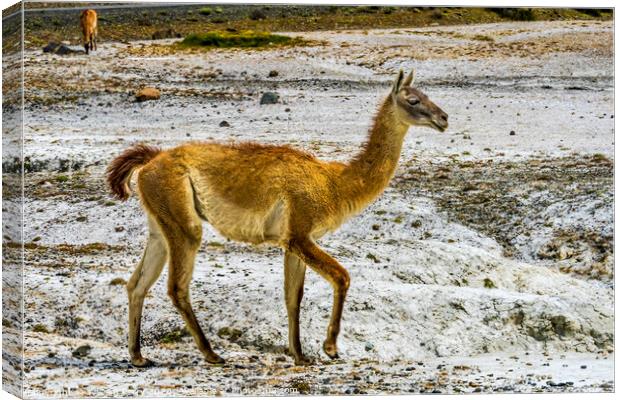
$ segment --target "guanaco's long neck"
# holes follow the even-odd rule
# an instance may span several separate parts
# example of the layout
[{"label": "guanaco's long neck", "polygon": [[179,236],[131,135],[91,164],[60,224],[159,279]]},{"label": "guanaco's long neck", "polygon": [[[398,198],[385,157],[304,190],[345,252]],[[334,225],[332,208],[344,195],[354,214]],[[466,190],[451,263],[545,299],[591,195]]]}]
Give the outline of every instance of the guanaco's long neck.
[{"label": "guanaco's long neck", "polygon": [[346,181],[345,186],[350,190],[345,194],[349,201],[354,203],[357,209],[365,206],[381,194],[393,176],[399,160],[405,136],[409,127],[397,121],[392,97],[388,96],[382,105],[369,132],[369,137],[362,150],[347,166],[342,176]]}]

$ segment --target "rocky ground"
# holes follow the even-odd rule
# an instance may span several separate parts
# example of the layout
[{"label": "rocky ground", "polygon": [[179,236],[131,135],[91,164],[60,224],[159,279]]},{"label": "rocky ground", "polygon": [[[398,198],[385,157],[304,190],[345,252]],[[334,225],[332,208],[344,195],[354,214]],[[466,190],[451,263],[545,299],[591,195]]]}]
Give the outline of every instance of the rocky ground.
[{"label": "rocky ground", "polygon": [[[356,31],[300,32],[313,45],[262,50],[180,51],[170,40],[103,43],[91,56],[43,54],[39,49],[25,53],[25,136],[26,198],[25,343],[26,392],[31,398],[61,393],[71,396],[218,394],[312,394],[613,391],[613,156],[614,138],[612,22],[567,21]],[[302,311],[302,340],[305,351],[317,360],[312,367],[295,367],[285,351],[287,326],[282,296],[282,255],[279,249],[257,248],[226,241],[205,224],[205,241],[198,258],[192,286],[193,307],[216,350],[230,362],[224,366],[210,366],[202,360],[166,295],[166,271],[147,297],[144,318],[144,354],[157,363],[147,371],[130,367],[126,352],[127,303],[124,286],[140,256],[147,231],[137,199],[121,204],[109,197],[103,181],[105,165],[124,148],[140,141],[168,147],[190,140],[247,140],[299,146],[323,158],[346,160],[357,151],[376,107],[397,70],[415,68],[417,84],[450,115],[450,130],[442,134],[423,128],[411,129],[395,179],[380,200],[320,244],[350,269],[352,281],[340,339],[341,360],[329,361],[320,351],[331,304],[330,285],[309,271]],[[160,100],[135,103],[134,90],[153,85],[161,91]],[[279,95],[278,104],[259,105],[259,97],[268,90]],[[17,167],[12,160],[3,160],[5,171]]]}]

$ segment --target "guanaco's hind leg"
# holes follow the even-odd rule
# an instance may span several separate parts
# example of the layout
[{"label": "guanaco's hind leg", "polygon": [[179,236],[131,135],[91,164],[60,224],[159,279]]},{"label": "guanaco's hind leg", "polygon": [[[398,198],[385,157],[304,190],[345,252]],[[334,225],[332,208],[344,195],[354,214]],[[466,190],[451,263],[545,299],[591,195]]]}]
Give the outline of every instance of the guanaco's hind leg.
[{"label": "guanaco's hind leg", "polygon": [[337,339],[340,329],[340,324],[344,303],[350,282],[349,274],[335,259],[321,249],[309,238],[304,238],[300,239],[294,239],[289,242],[289,250],[299,257],[302,261],[333,285],[334,292],[332,313],[327,333],[327,337],[323,345],[324,352],[331,358],[338,358],[337,345]]},{"label": "guanaco's hind leg", "polygon": [[284,287],[286,307],[287,307],[289,331],[289,351],[295,359],[296,365],[305,365],[310,363],[310,360],[303,356],[300,339],[299,324],[300,305],[303,295],[304,282],[306,266],[296,255],[289,251],[285,251],[284,262]]},{"label": "guanaco's hind leg", "polygon": [[144,299],[149,290],[159,277],[165,264],[167,256],[167,252],[165,240],[156,222],[149,216],[148,220],[149,226],[149,235],[146,247],[142,258],[127,284],[129,303],[129,351],[132,365],[139,367],[145,367],[152,364],[150,361],[142,357],[140,349],[140,341],[141,321]]},{"label": "guanaco's hind leg", "polygon": [[[157,212],[157,217],[168,244],[168,248],[170,253],[169,262],[168,294],[172,302],[183,318],[199,349],[209,363],[223,363],[223,359],[213,351],[200,326],[191,306],[189,288],[192,276],[196,254],[200,246],[202,235],[202,223],[195,209],[192,189],[188,179],[175,182],[168,182],[165,191],[158,187],[150,191],[151,195],[148,200],[149,207],[153,212]],[[157,207],[153,207],[153,199],[157,200]],[[140,188],[143,194],[145,189]]]}]

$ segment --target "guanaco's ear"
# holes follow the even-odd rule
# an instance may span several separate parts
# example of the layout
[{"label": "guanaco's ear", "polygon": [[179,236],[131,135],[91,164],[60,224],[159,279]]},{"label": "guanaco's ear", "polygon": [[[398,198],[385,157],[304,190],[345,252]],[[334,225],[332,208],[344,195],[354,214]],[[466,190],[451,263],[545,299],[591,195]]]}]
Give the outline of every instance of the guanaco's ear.
[{"label": "guanaco's ear", "polygon": [[412,69],[411,71],[405,79],[402,84],[403,86],[407,87],[412,85],[414,79],[415,73],[416,72]]},{"label": "guanaco's ear", "polygon": [[404,76],[402,69],[399,72],[398,76],[394,82],[392,90],[392,94],[397,94],[400,89],[401,88]]}]

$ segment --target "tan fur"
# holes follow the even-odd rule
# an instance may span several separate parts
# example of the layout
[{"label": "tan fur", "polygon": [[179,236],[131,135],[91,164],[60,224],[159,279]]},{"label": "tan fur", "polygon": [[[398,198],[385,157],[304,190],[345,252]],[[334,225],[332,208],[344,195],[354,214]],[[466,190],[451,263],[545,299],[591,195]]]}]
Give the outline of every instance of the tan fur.
[{"label": "tan fur", "polygon": [[82,33],[83,39],[83,43],[86,53],[89,54],[89,50],[97,50],[97,37],[98,33],[97,28],[97,14],[95,10],[89,9],[83,11],[80,15],[80,25]]},{"label": "tan fur", "polygon": [[[401,70],[392,92],[380,107],[366,143],[358,156],[348,163],[322,161],[307,153],[285,146],[270,146],[251,143],[232,145],[213,143],[190,143],[165,151],[142,146],[127,151],[111,164],[108,174],[111,186],[119,198],[127,197],[126,182],[134,168],[142,167],[138,175],[138,191],[149,220],[150,235],[143,259],[128,284],[130,303],[130,356],[134,365],[141,366],[150,364],[140,354],[140,319],[144,296],[161,271],[163,257],[168,256],[170,271],[167,292],[183,317],[199,348],[209,362],[223,362],[221,358],[213,352],[198,323],[190,305],[189,288],[195,258],[202,236],[202,220],[206,220],[226,238],[255,244],[266,243],[279,246],[285,250],[285,297],[289,320],[289,348],[297,364],[309,362],[302,354],[299,336],[299,306],[303,293],[303,284],[306,265],[330,282],[334,290],[334,305],[323,349],[332,358],[338,357],[336,344],[344,302],[350,281],[349,274],[340,264],[316,244],[317,239],[334,230],[380,195],[394,174],[406,133],[410,125],[428,125],[443,131],[447,126],[447,115],[418,90],[409,87],[413,75],[404,78]],[[415,106],[410,105],[415,99],[419,99]]]}]

